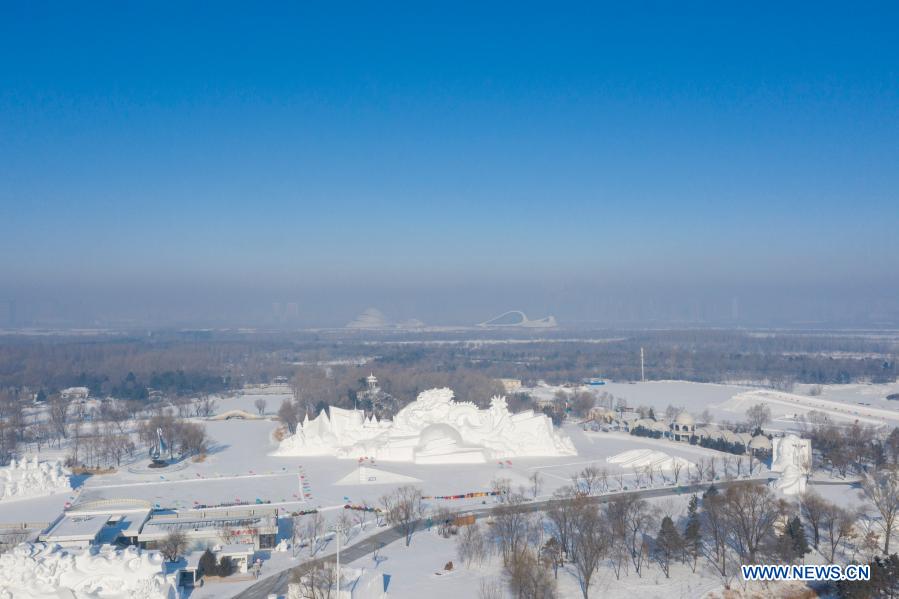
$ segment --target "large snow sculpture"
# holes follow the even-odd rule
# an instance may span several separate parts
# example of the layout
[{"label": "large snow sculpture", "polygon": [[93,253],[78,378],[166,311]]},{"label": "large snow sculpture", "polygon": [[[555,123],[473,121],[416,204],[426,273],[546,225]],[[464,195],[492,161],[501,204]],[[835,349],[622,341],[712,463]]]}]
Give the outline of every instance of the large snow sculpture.
[{"label": "large snow sculpture", "polygon": [[58,461],[48,462],[40,462],[36,455],[32,458],[26,458],[20,461],[12,460],[9,466],[0,468],[0,500],[9,498],[15,499],[70,492],[69,472]]},{"label": "large snow sculpture", "polygon": [[324,411],[314,420],[305,419],[294,435],[284,439],[273,455],[290,456],[332,455],[342,458],[368,457],[386,461],[404,461],[422,464],[435,463],[482,463],[488,460],[515,457],[576,455],[576,450],[567,436],[554,430],[550,419],[542,414],[536,414],[531,410],[511,415],[504,397],[492,397],[490,409],[480,410],[473,403],[453,401],[453,391],[447,388],[428,390],[420,393],[416,400],[398,412],[393,421],[365,418],[362,411],[330,407],[330,416]]},{"label": "large snow sculpture", "polygon": [[797,495],[806,491],[807,478],[811,471],[812,457],[810,440],[801,438],[796,435],[790,434],[783,437],[774,439],[773,446],[771,471],[780,473],[780,477],[772,482],[771,486],[786,495]]},{"label": "large snow sculpture", "polygon": [[25,543],[0,556],[0,599],[48,599],[62,597],[101,597],[105,599],[176,599],[177,591],[166,577],[163,558],[157,553],[142,551],[133,547],[120,550],[108,545],[80,550],[66,550],[57,545]]}]

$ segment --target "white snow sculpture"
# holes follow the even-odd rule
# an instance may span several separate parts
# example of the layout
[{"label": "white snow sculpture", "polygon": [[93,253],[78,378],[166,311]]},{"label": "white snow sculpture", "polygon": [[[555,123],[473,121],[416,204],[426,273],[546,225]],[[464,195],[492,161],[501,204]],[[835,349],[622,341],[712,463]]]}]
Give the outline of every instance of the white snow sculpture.
[{"label": "white snow sculpture", "polygon": [[158,553],[143,551],[133,547],[120,550],[108,545],[80,550],[66,550],[57,545],[22,543],[0,557],[0,599],[47,599],[61,597],[101,597],[105,599],[177,599],[177,592],[165,574],[164,560]]},{"label": "white snow sculpture", "polygon": [[548,417],[529,410],[516,414],[510,414],[504,397],[492,397],[490,409],[480,410],[473,403],[453,401],[453,391],[447,388],[425,390],[414,401],[398,412],[393,421],[379,421],[374,418],[365,419],[363,411],[330,407],[330,416],[324,412],[312,420],[306,419],[298,428],[296,434],[284,439],[273,455],[284,456],[331,455],[346,459],[365,457],[386,461],[402,461],[423,464],[466,463],[483,463],[488,460],[532,456],[569,456],[577,453],[570,439],[554,429]]},{"label": "white snow sculpture", "polygon": [[789,434],[783,437],[774,439],[772,449],[772,462],[771,471],[780,473],[780,477],[771,483],[772,488],[777,489],[785,495],[797,495],[805,492],[808,477],[811,471],[812,457],[810,440],[801,438],[793,434]]},{"label": "white snow sculpture", "polygon": [[58,461],[46,462],[40,462],[36,455],[32,458],[26,458],[20,461],[12,460],[9,466],[0,468],[0,500],[7,499],[17,499],[68,492],[72,490],[69,480],[70,472]]},{"label": "white snow sculpture", "polygon": [[684,458],[673,456],[661,451],[649,449],[632,449],[606,458],[607,463],[619,465],[626,468],[645,468],[649,467],[655,470],[673,471],[676,466],[686,471],[686,469],[694,465]]}]

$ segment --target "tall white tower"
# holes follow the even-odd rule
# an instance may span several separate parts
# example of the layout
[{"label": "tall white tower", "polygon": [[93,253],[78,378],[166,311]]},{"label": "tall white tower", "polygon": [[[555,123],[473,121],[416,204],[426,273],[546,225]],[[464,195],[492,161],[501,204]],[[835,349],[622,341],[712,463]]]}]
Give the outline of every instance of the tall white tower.
[{"label": "tall white tower", "polygon": [[640,349],[640,360],[641,378],[641,382],[645,382],[644,359],[644,350],[642,346]]}]

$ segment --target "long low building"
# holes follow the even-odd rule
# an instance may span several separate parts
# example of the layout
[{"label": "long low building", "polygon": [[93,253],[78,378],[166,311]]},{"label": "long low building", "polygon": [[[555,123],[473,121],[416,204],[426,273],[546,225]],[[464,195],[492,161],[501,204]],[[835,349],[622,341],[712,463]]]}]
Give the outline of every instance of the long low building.
[{"label": "long low building", "polygon": [[64,547],[82,548],[95,544],[110,544],[131,545],[136,544],[139,532],[152,513],[149,507],[143,508],[112,503],[105,505],[101,502],[96,502],[102,505],[84,506],[65,512],[58,517],[37,537],[39,541],[58,544]]},{"label": "long low building", "polygon": [[218,545],[239,544],[251,545],[256,549],[270,549],[276,547],[278,528],[277,508],[249,507],[245,508],[235,507],[224,509],[169,511],[156,511],[152,513],[137,536],[137,543],[141,548],[156,549],[161,541],[171,533],[177,531],[184,534],[191,550],[210,548]]}]

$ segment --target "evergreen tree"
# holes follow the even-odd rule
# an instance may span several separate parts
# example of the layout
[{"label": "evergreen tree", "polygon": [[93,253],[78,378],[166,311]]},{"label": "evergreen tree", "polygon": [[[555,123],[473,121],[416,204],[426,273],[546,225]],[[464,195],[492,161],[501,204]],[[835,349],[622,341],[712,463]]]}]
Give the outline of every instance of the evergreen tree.
[{"label": "evergreen tree", "polygon": [[702,541],[701,534],[701,525],[698,512],[698,497],[694,494],[690,500],[688,508],[687,521],[683,538],[684,542],[684,550],[691,557],[692,561],[691,565],[693,572],[695,572],[699,555],[701,551],[701,545]]},{"label": "evergreen tree", "polygon": [[803,556],[809,552],[809,548],[804,529],[798,516],[793,516],[787,523],[783,531],[777,540],[777,552],[784,561],[792,562]]},{"label": "evergreen tree", "polygon": [[208,548],[202,555],[198,564],[198,569],[202,575],[214,576],[218,575],[218,565],[214,555]]},{"label": "evergreen tree", "polygon": [[789,523],[787,529],[793,542],[793,550],[798,557],[801,557],[809,553],[810,549],[808,544],[805,530],[798,515],[792,518]]},{"label": "evergreen tree", "polygon": [[669,516],[665,516],[662,521],[656,541],[656,553],[658,561],[666,577],[669,577],[671,557],[683,551],[683,541],[672,520]]}]

